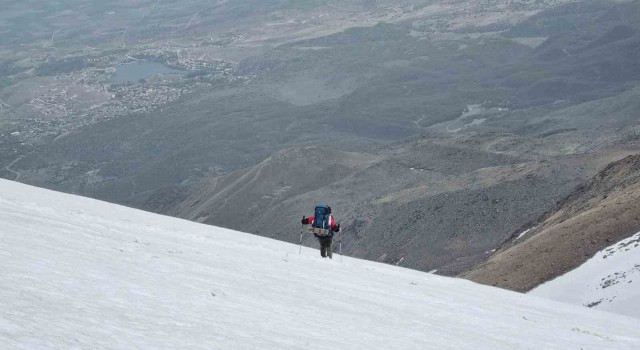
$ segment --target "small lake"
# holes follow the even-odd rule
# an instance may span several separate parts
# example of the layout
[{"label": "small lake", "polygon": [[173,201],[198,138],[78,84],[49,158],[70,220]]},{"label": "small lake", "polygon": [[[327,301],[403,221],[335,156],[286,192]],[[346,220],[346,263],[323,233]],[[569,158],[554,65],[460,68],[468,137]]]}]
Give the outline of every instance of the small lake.
[{"label": "small lake", "polygon": [[111,81],[118,82],[135,82],[141,79],[147,79],[152,76],[157,75],[171,75],[178,76],[184,74],[183,71],[174,69],[166,66],[160,63],[141,60],[133,63],[123,64],[117,65],[115,73],[110,78]]}]

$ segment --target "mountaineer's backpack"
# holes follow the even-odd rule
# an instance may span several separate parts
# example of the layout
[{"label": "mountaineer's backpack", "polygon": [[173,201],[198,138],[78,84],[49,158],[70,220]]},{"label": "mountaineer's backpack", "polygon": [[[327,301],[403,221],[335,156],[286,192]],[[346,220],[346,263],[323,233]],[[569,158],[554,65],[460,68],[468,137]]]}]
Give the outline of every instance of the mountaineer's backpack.
[{"label": "mountaineer's backpack", "polygon": [[331,208],[327,205],[316,205],[314,213],[314,220],[311,226],[312,232],[318,235],[327,235],[331,234],[330,217],[331,212]]}]

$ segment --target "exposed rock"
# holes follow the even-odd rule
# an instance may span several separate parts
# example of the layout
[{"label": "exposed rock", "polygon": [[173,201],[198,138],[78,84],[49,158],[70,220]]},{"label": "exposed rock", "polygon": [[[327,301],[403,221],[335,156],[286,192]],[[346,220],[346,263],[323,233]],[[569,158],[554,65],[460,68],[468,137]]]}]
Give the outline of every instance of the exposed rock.
[{"label": "exposed rock", "polygon": [[589,181],[577,187],[574,192],[560,202],[554,210],[550,211],[531,224],[535,229],[522,240],[511,239],[489,259],[461,276],[481,283],[519,291],[527,291],[544,282],[570,271],[613,242],[617,242],[640,231],[640,155],[633,155],[612,163]]}]

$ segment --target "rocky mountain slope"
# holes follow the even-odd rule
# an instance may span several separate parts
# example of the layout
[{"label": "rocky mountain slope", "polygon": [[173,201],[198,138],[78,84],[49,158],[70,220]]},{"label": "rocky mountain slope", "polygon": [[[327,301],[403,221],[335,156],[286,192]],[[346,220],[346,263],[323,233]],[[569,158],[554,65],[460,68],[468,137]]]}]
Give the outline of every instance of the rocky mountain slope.
[{"label": "rocky mountain slope", "polygon": [[[242,227],[258,218],[269,220],[267,213],[271,214],[272,208],[289,198],[321,188],[341,180],[354,173],[365,168],[379,158],[373,155],[342,152],[310,146],[310,147],[286,149],[273,155],[254,167],[234,172],[226,176],[214,178],[212,184],[168,212],[195,221],[209,223],[215,222],[223,227]],[[281,219],[278,215],[274,215],[270,226],[277,228]]]},{"label": "rocky mountain slope", "polygon": [[[623,147],[590,153],[547,156],[546,152],[564,142],[575,142],[560,135],[548,137],[545,143],[539,143],[537,139],[520,137],[510,134],[458,134],[454,136],[434,134],[401,142],[365,153],[339,153],[315,147],[294,148],[280,152],[257,166],[214,180],[212,184],[168,212],[173,215],[293,242],[297,241],[301,216],[309,215],[315,203],[330,203],[344,230],[343,249],[348,255],[425,270],[437,269],[444,274],[454,274],[470,267],[511,236],[517,229],[540,216],[587,178],[611,161],[631,152]],[[305,245],[314,245],[313,237],[305,237]]]},{"label": "rocky mountain slope", "polygon": [[640,156],[633,155],[612,163],[585,184],[579,187],[559,203],[557,207],[525,226],[490,258],[462,276],[477,282],[519,291],[528,291],[542,283],[561,275],[579,266],[605,248],[640,231]]}]

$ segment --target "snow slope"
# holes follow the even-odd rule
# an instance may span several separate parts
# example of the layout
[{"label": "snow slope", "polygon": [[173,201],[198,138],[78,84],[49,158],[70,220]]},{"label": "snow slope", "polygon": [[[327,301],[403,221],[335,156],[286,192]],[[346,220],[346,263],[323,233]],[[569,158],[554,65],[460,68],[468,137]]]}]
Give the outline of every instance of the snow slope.
[{"label": "snow slope", "polygon": [[442,277],[403,268],[347,258],[330,260],[320,258],[317,250],[305,248],[299,256],[297,246],[256,236],[153,214],[85,198],[44,190],[0,179],[0,345],[4,349],[427,349],[640,349],[639,321],[635,319],[480,285],[468,281]]},{"label": "snow slope", "polygon": [[530,294],[570,303],[581,305],[640,318],[640,232],[630,237],[612,245],[602,250],[577,268],[532,290]]}]

